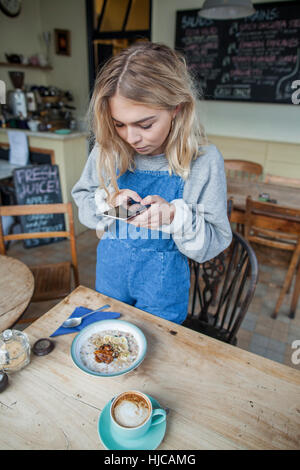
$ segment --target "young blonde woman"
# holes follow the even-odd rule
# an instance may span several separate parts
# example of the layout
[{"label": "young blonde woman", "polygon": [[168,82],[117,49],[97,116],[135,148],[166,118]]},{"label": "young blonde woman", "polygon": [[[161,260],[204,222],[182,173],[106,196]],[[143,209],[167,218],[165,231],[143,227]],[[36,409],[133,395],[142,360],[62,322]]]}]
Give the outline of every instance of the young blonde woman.
[{"label": "young blonde woman", "polygon": [[[90,105],[95,143],[81,177],[72,190],[73,197],[79,209],[79,218],[87,227],[105,230],[97,248],[96,290],[104,294],[176,323],[182,323],[187,316],[190,276],[187,257],[203,262],[214,257],[228,246],[231,240],[231,231],[227,216],[226,186],[223,159],[216,147],[207,143],[203,131],[196,118],[196,94],[184,60],[178,53],[164,45],[147,42],[133,45],[108,61],[98,75]],[[102,214],[113,207],[128,205],[129,201],[149,206],[147,210],[127,221],[117,221],[106,217]]]}]

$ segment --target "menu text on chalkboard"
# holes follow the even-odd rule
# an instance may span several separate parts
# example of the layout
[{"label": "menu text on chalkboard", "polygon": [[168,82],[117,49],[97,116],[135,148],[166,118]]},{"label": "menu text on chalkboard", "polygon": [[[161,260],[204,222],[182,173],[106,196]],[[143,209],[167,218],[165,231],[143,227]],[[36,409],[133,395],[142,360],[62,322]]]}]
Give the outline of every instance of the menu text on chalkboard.
[{"label": "menu text on chalkboard", "polygon": [[205,99],[281,103],[293,104],[292,96],[295,91],[296,83],[300,78],[300,2],[273,2],[275,3],[254,4],[256,11],[252,16],[234,20],[211,20],[198,16],[199,10],[178,11],[176,21],[176,36],[175,47],[185,55],[189,69],[197,82],[203,94]]}]

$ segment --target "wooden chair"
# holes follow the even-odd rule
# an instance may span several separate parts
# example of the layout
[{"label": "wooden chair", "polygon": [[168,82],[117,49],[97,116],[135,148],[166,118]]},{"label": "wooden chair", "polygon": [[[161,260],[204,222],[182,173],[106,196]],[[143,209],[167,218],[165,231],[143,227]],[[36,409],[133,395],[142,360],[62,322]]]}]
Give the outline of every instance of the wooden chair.
[{"label": "wooden chair", "polygon": [[[190,270],[190,276],[191,284],[194,284],[195,280],[195,270],[193,264],[193,260],[189,258],[188,257],[188,261]],[[227,201],[227,216],[230,223],[230,221],[233,208],[233,202],[234,202],[232,197],[229,197]],[[214,298],[212,301],[212,303],[216,301],[215,300],[217,296],[219,285],[217,285],[216,283],[214,292],[213,294]]]},{"label": "wooden chair", "polygon": [[260,164],[253,162],[245,160],[235,160],[225,159],[224,162],[225,169],[227,177],[240,179],[245,180],[249,180],[258,181],[263,172],[263,168]]},{"label": "wooden chair", "polygon": [[[265,202],[253,201],[249,196],[246,201],[245,224],[245,237],[251,243],[257,243],[263,245],[288,251],[292,253],[291,259],[289,265],[283,285],[281,290],[273,313],[271,318],[276,318],[284,298],[291,285],[293,277],[297,269],[297,265],[300,260],[300,209],[293,209]],[[300,280],[300,265],[299,265],[289,316],[290,318],[294,318],[300,290],[299,286]]]},{"label": "wooden chair", "polygon": [[300,188],[300,179],[294,178],[289,178],[275,175],[267,174],[266,174],[265,178],[265,182],[268,183],[281,185],[293,187]]},{"label": "wooden chair", "polygon": [[[37,238],[52,238],[61,237],[70,239],[70,249],[72,262],[68,261],[54,264],[48,264],[29,266],[35,278],[35,288],[32,301],[38,301],[55,299],[64,297],[70,293],[71,287],[71,271],[73,270],[75,286],[79,286],[79,279],[76,247],[73,218],[72,205],[69,201],[69,203],[49,204],[23,205],[0,206],[0,254],[5,255],[6,253],[5,242],[13,240],[23,240]],[[19,233],[15,234],[4,235],[2,227],[2,216],[20,216],[34,214],[61,214],[66,214],[69,226],[69,230],[52,232]]]},{"label": "wooden chair", "polygon": [[191,271],[194,282],[191,288],[191,311],[182,325],[233,345],[237,345],[237,334],[253,297],[258,279],[258,264],[254,251],[246,240],[239,234],[233,231],[233,239],[231,245],[223,252],[213,259],[200,264],[194,260],[190,260]]}]

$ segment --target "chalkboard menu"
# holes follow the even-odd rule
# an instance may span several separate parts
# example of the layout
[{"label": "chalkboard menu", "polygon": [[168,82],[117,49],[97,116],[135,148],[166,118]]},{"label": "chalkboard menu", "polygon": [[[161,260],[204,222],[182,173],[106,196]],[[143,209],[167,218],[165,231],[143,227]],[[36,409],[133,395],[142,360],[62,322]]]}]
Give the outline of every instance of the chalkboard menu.
[{"label": "chalkboard menu", "polygon": [[213,20],[202,18],[198,15],[199,10],[178,11],[176,21],[176,38],[175,47],[185,55],[189,69],[199,85],[205,99],[278,103],[287,103],[292,104],[292,96],[296,85],[292,83],[300,79],[300,4],[296,2],[273,3],[253,4],[256,11],[251,17],[234,20]]},{"label": "chalkboard menu", "polygon": [[[15,169],[13,177],[17,202],[19,205],[28,204],[44,204],[61,203],[62,199],[59,175],[59,170],[57,165],[44,164],[46,165],[33,165]],[[20,220],[23,232],[30,233],[35,232],[60,231],[65,230],[65,225],[64,214],[30,214],[32,215],[21,216]],[[24,244],[27,248],[39,245],[43,245],[63,240],[63,238],[25,239]]]}]

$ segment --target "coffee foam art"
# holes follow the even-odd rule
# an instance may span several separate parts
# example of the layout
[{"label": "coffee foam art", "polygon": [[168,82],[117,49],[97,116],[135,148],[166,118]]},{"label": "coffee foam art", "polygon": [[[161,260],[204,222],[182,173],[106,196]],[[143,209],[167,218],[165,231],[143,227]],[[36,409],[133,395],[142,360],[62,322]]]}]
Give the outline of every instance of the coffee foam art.
[{"label": "coffee foam art", "polygon": [[113,415],[116,422],[120,425],[124,427],[137,427],[144,423],[150,415],[150,411],[149,404],[141,397],[137,395],[126,395],[120,398],[115,404],[113,410]]}]

